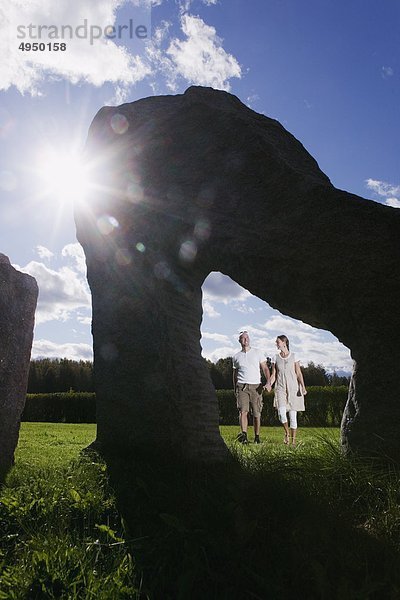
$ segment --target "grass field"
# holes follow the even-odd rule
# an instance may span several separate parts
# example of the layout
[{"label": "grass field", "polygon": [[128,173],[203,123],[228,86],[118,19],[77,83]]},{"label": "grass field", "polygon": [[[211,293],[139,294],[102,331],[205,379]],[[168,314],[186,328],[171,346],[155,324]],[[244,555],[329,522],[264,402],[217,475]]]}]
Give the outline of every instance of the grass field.
[{"label": "grass field", "polygon": [[65,466],[73,460],[77,459],[82,449],[89,445],[96,438],[96,425],[92,424],[37,423],[22,423],[16,455],[16,466],[18,470],[24,465],[47,467],[52,466]]},{"label": "grass field", "polygon": [[[357,598],[361,599],[399,598],[400,503],[399,472],[393,465],[383,467],[371,461],[348,461],[340,455],[338,429],[299,429],[297,448],[284,447],[282,428],[262,428],[262,445],[242,446],[235,443],[238,427],[222,427],[221,431],[240,469],[216,478],[192,476],[190,485],[177,476],[168,482],[173,492],[161,504],[152,496],[145,476],[135,478],[133,492],[137,510],[137,523],[129,534],[124,530],[103,462],[79,454],[95,437],[95,425],[23,423],[15,464],[0,494],[0,600],[53,598],[86,599],[160,598],[164,599],[209,598],[227,599],[302,598]],[[152,524],[143,536],[143,522],[146,518]]]},{"label": "grass field", "polygon": [[[17,470],[24,465],[47,467],[67,465],[70,461],[78,458],[81,451],[95,439],[96,433],[96,425],[92,424],[37,423],[22,423],[18,446],[16,454],[16,464]],[[328,441],[338,445],[339,439],[339,430],[335,428],[299,428],[297,453],[311,453],[318,452],[319,448]],[[261,433],[262,445],[258,447],[249,446],[254,451],[268,448],[277,452],[288,450],[282,446],[283,436],[283,429],[279,427],[263,427]],[[221,433],[227,444],[233,444],[240,429],[236,426],[221,426]],[[253,430],[249,427],[249,441],[253,440]]]}]

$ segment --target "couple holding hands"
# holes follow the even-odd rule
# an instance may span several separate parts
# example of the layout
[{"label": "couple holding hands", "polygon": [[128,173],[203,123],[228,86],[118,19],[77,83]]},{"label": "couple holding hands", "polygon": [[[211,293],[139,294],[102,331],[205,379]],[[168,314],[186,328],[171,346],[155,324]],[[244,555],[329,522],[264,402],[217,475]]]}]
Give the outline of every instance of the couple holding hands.
[{"label": "couple holding hands", "polygon": [[[248,444],[247,432],[248,424],[248,413],[251,407],[254,423],[255,443],[260,444],[260,431],[261,413],[263,405],[262,393],[263,389],[270,391],[275,382],[274,395],[274,406],[277,410],[279,419],[285,430],[284,443],[295,445],[297,428],[297,411],[305,411],[304,402],[304,396],[307,392],[301,370],[299,361],[296,361],[294,353],[289,350],[289,340],[284,334],[276,337],[276,344],[278,351],[270,373],[265,357],[261,351],[250,346],[250,339],[247,331],[243,331],[238,338],[242,348],[233,358],[233,383],[237,401],[241,431],[238,439],[244,444]],[[263,387],[260,380],[260,366],[263,370],[267,383]],[[289,414],[290,429],[288,425],[287,414]]]}]

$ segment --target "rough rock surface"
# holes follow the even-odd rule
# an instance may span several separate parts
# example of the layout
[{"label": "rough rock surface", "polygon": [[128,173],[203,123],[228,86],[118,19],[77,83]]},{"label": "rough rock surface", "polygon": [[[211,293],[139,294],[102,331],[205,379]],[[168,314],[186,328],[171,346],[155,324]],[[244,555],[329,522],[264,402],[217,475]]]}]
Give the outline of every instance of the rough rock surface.
[{"label": "rough rock surface", "polygon": [[206,88],[191,87],[182,95],[148,98],[120,106],[101,108],[90,128],[87,151],[97,189],[84,207],[76,209],[77,235],[86,253],[89,281],[93,296],[93,327],[98,409],[98,441],[108,448],[128,453],[140,447],[162,450],[173,447],[190,458],[211,459],[226,457],[218,431],[218,416],[213,388],[200,355],[201,285],[210,271],[220,271],[285,314],[335,334],[351,351],[356,366],[342,425],[342,441],[345,451],[379,452],[400,459],[400,437],[397,433],[400,412],[399,343],[400,321],[400,212],[335,188],[303,146],[276,121],[252,111],[231,94]]},{"label": "rough rock surface", "polygon": [[14,461],[14,452],[17,445],[22,411],[25,405],[34,322],[38,291],[36,280],[29,275],[16,270],[5,255],[0,254],[0,480],[2,480]]}]

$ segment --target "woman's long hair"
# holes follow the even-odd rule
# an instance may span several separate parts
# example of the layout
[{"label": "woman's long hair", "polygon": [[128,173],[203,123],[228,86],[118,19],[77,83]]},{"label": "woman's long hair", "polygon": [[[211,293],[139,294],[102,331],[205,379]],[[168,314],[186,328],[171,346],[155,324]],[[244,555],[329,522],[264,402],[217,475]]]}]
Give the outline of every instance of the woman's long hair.
[{"label": "woman's long hair", "polygon": [[286,335],[279,335],[278,334],[277,339],[279,339],[286,344],[288,350],[289,352],[289,340]]}]

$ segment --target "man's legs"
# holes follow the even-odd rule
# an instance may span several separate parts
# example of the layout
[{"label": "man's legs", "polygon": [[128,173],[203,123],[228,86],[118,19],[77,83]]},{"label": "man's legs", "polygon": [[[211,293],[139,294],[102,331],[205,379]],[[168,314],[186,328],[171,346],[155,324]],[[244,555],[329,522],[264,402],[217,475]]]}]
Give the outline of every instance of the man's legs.
[{"label": "man's legs", "polygon": [[248,411],[242,410],[240,413],[240,422],[241,430],[242,432],[247,434],[248,426]]},{"label": "man's legs", "polygon": [[251,387],[251,406],[253,418],[253,424],[255,437],[254,441],[256,444],[260,444],[260,437],[261,417],[261,413],[263,405],[262,390],[262,386],[253,384]]},{"label": "man's legs", "polygon": [[242,410],[240,410],[239,415],[239,423],[241,430],[240,434],[237,437],[237,441],[241,442],[243,444],[248,444],[247,432],[248,424],[248,411]]},{"label": "man's legs", "polygon": [[262,417],[258,416],[257,417],[253,415],[253,419],[254,431],[255,436],[254,443],[258,444],[262,442],[260,442],[260,436],[259,438],[260,430],[261,418]]},{"label": "man's legs", "polygon": [[249,393],[247,384],[239,384],[237,388],[236,394],[237,400],[237,405],[239,412],[239,423],[241,428],[241,432],[238,437],[238,440],[244,444],[248,443],[247,435],[248,425],[249,399]]}]

